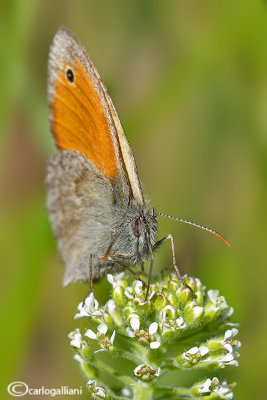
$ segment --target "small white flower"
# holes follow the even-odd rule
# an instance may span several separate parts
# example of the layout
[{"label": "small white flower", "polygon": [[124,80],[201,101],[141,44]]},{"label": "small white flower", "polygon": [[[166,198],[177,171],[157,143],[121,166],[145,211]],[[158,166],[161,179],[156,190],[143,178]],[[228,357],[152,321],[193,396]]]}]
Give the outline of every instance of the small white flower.
[{"label": "small white flower", "polygon": [[219,395],[221,399],[233,399],[233,394],[231,390],[227,384],[226,381],[223,381],[220,385],[218,378],[214,377],[212,380],[212,385],[213,387],[212,392],[213,392]]},{"label": "small white flower", "polygon": [[227,353],[227,354],[222,356],[218,359],[216,361],[222,369],[223,368],[226,366],[230,365],[234,366],[238,366],[239,364],[237,360],[236,361],[232,353]]},{"label": "small white flower", "polygon": [[206,394],[215,393],[222,399],[231,399],[233,398],[233,394],[231,390],[225,381],[220,384],[218,378],[214,377],[211,381],[211,379],[207,379],[207,380],[200,384],[196,385],[199,394]]},{"label": "small white flower", "polygon": [[74,318],[75,319],[91,316],[101,316],[102,314],[103,313],[99,310],[98,309],[98,301],[94,298],[94,294],[91,292],[84,301],[84,302],[79,303],[78,307],[79,313],[76,314]]},{"label": "small white flower", "polygon": [[95,298],[93,292],[91,292],[86,298],[84,302],[86,307],[88,307],[89,311],[91,309],[93,309],[97,310],[98,308],[98,302]]},{"label": "small white flower", "polygon": [[[209,353],[209,349],[205,346],[199,346],[201,347],[194,346],[196,347],[193,347],[184,353],[183,354],[184,359],[188,360],[189,361],[195,360],[196,361],[203,361],[200,359]],[[207,362],[207,360],[204,361]]]},{"label": "small white flower", "polygon": [[89,380],[87,383],[88,390],[92,393],[93,397],[96,398],[95,396],[97,396],[104,399],[105,397],[106,399],[106,393],[104,389],[104,388],[101,387],[96,385],[96,381],[94,380]]},{"label": "small white flower", "polygon": [[114,330],[110,338],[106,336],[105,336],[107,332],[108,328],[106,324],[103,323],[98,325],[97,330],[97,334],[89,328],[84,335],[93,340],[98,340],[98,343],[100,347],[100,349],[96,350],[94,353],[102,352],[107,350],[111,350],[112,349],[115,337],[116,331]]},{"label": "small white flower", "polygon": [[134,370],[134,375],[146,381],[148,381],[154,378],[159,376],[161,371],[160,368],[154,367],[149,366],[151,365],[140,364],[142,365],[138,365]]},{"label": "small white flower", "polygon": [[[233,346],[232,348],[233,341],[232,343],[232,338],[238,334],[238,329],[234,328],[227,330],[224,335],[224,339],[222,341],[222,347],[228,351],[230,353],[234,352],[233,351]],[[236,341],[235,344],[236,347],[240,347],[240,342]]]},{"label": "small white flower", "polygon": [[214,391],[216,393],[220,396],[221,399],[233,399],[233,392],[229,392],[229,388],[227,386],[226,388],[221,385],[219,385],[218,388],[215,388]]},{"label": "small white flower", "polygon": [[106,395],[103,389],[102,388],[98,388],[96,392],[96,395],[102,398],[106,398]]},{"label": "small white flower", "polygon": [[[219,291],[210,289],[207,293],[209,298],[212,302],[216,308],[220,309],[221,311],[227,309],[228,307],[228,306],[224,297],[223,296],[219,296]],[[232,315],[233,309],[232,311],[230,307],[228,311],[230,317],[231,313]]]},{"label": "small white flower", "polygon": [[77,348],[81,348],[82,340],[82,336],[79,330],[80,329],[75,329],[75,331],[70,333],[68,336],[71,340],[70,345]]},{"label": "small white flower", "polygon": [[76,331],[73,331],[68,334],[68,338],[73,339],[74,339],[74,336],[79,333],[80,333],[80,331],[77,327],[75,330]]}]

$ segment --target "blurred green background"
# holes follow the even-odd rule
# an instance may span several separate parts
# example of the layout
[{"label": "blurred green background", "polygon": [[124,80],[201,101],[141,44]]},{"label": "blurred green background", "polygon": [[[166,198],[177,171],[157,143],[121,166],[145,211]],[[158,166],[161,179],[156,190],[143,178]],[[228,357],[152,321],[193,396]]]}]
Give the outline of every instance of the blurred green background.
[{"label": "blurred green background", "polygon": [[[182,272],[197,276],[210,288],[218,288],[235,310],[233,320],[240,323],[241,355],[239,368],[230,367],[219,374],[239,383],[235,392],[239,399],[266,399],[266,275],[265,270],[267,203],[266,193],[267,183],[267,4],[263,1],[243,1],[107,0],[45,0],[0,0],[0,94],[1,170],[0,174],[1,306],[1,390],[7,399],[6,386],[13,381],[23,381],[32,387],[59,387],[63,385],[79,387],[84,381],[72,356],[67,335],[78,324],[73,319],[76,307],[88,290],[85,284],[72,285],[63,290],[60,285],[63,270],[50,229],[45,208],[45,188],[44,184],[46,163],[54,148],[48,124],[46,90],[48,48],[56,31],[61,24],[74,31],[87,48],[111,94],[134,152],[145,190],[156,210],[196,221],[215,228],[227,236],[232,243],[230,250],[209,234],[169,220],[160,219],[160,234],[174,233],[177,256]],[[156,255],[156,267],[167,266],[171,263],[171,252],[167,243]],[[103,282],[95,286],[96,295],[105,300],[102,294],[107,285]]]}]

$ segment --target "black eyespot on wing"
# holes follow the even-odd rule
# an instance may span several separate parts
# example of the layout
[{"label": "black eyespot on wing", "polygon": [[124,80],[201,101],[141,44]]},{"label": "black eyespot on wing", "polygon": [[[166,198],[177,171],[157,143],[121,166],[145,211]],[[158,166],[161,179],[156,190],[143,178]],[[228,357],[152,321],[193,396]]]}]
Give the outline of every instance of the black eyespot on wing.
[{"label": "black eyespot on wing", "polygon": [[68,81],[72,83],[74,80],[74,74],[72,70],[71,69],[67,69],[66,74]]}]

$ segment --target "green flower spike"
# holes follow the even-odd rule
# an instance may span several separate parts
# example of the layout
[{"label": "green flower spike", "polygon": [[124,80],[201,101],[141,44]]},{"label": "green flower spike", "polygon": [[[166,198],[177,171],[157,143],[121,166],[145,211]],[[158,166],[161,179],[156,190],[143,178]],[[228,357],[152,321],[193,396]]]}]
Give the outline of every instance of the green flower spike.
[{"label": "green flower spike", "polygon": [[172,274],[165,276],[160,280],[151,284],[148,298],[146,301],[146,289],[140,280],[131,281],[126,273],[106,276],[112,287],[112,295],[104,306],[100,306],[92,292],[79,307],[74,319],[85,318],[89,326],[82,334],[79,328],[69,334],[70,343],[76,353],[74,357],[79,363],[88,380],[87,386],[90,399],[133,399],[137,400],[184,399],[194,399],[199,398],[207,400],[224,399],[233,399],[233,384],[228,384],[224,381],[220,382],[217,377],[212,376],[189,387],[178,387],[178,374],[170,384],[170,372],[174,371],[205,368],[208,377],[213,371],[230,366],[238,366],[239,349],[241,345],[235,338],[238,332],[235,324],[229,322],[229,318],[233,313],[233,309],[228,306],[223,296],[219,296],[218,290],[207,290],[197,278],[185,278],[186,283],[192,288],[193,293],[180,282],[176,275]]}]

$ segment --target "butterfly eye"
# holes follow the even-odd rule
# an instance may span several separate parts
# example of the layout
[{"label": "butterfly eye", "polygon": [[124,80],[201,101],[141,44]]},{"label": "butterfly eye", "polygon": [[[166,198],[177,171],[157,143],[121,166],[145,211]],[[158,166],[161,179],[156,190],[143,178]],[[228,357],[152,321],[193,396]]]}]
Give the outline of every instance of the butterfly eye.
[{"label": "butterfly eye", "polygon": [[66,74],[68,81],[72,83],[74,80],[74,74],[72,70],[71,69],[67,69]]},{"label": "butterfly eye", "polygon": [[135,218],[131,223],[131,224],[133,232],[136,237],[140,237],[142,233],[143,229],[142,227],[142,223],[139,217]]}]

